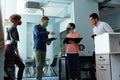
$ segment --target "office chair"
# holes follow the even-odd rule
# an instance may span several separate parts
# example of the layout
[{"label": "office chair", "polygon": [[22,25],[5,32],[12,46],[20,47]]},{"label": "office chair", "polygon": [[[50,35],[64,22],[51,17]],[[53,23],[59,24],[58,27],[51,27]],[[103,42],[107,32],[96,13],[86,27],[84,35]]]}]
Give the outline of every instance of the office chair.
[{"label": "office chair", "polygon": [[48,71],[48,68],[50,68],[52,75],[53,73],[56,77],[57,76],[56,71],[55,73],[54,67],[56,67],[57,63],[58,55],[55,55],[51,64],[49,65],[50,64],[46,64],[44,68],[46,68],[42,71],[45,73],[49,72]]},{"label": "office chair", "polygon": [[33,59],[33,68],[34,74],[33,72],[33,77],[36,77],[37,69],[36,70],[36,65],[35,56]]},{"label": "office chair", "polygon": [[32,77],[30,70],[30,69],[33,65],[33,59],[29,57],[27,57],[27,59],[25,61],[25,67],[26,77]]}]

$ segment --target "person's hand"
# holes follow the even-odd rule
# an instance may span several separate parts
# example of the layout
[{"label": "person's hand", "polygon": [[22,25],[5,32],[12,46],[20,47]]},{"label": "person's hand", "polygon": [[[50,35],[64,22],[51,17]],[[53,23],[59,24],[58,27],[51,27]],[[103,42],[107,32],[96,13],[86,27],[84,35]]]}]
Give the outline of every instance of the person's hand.
[{"label": "person's hand", "polygon": [[95,34],[91,36],[93,39],[94,41],[94,39],[96,35],[97,34]]},{"label": "person's hand", "polygon": [[82,52],[85,48],[86,47],[82,44],[79,44],[79,48]]},{"label": "person's hand", "polygon": [[52,35],[54,35],[56,33],[54,32],[48,32]]},{"label": "person's hand", "polygon": [[47,45],[50,45],[51,43],[51,41],[47,41]]}]

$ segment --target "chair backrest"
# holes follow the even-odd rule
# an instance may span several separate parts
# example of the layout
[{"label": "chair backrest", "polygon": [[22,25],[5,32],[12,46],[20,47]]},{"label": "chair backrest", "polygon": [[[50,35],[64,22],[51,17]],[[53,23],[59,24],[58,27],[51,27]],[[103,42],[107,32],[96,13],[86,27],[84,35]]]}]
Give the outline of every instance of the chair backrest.
[{"label": "chair backrest", "polygon": [[27,59],[25,61],[25,66],[28,67],[32,66],[33,64],[33,59],[31,57],[27,57]]},{"label": "chair backrest", "polygon": [[33,67],[37,67],[36,66],[35,56],[33,59]]},{"label": "chair backrest", "polygon": [[55,55],[53,59],[53,61],[51,65],[49,66],[54,67],[55,67],[57,63],[58,55]]}]

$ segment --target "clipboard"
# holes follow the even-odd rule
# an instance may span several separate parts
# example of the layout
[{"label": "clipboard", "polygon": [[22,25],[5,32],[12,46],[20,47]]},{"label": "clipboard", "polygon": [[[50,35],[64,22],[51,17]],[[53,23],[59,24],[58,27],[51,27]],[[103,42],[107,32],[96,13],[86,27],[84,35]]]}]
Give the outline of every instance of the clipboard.
[{"label": "clipboard", "polygon": [[69,42],[70,40],[76,42],[74,43],[78,43],[84,38],[65,38],[63,41],[63,43],[70,44]]},{"label": "clipboard", "polygon": [[50,37],[52,38],[49,38],[43,41],[52,41],[58,39],[54,37]]},{"label": "clipboard", "polygon": [[95,36],[97,36],[95,33],[94,35],[90,36],[94,39]]}]

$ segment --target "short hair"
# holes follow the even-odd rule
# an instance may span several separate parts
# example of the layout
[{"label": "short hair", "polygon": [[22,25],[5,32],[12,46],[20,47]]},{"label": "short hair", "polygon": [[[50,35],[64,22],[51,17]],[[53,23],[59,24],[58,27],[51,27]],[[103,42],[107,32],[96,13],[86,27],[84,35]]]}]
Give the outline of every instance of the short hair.
[{"label": "short hair", "polygon": [[99,17],[97,13],[93,13],[89,16],[95,19],[97,18],[99,21]]},{"label": "short hair", "polygon": [[9,19],[11,22],[17,21],[21,19],[21,16],[18,14],[14,14],[10,16]]},{"label": "short hair", "polygon": [[43,21],[44,20],[48,20],[50,19],[46,16],[43,16],[41,20]]},{"label": "short hair", "polygon": [[75,28],[75,24],[73,23],[69,23],[69,25],[73,27],[74,30]]}]

